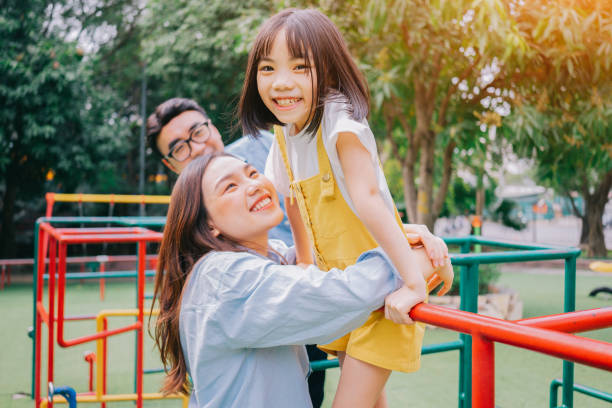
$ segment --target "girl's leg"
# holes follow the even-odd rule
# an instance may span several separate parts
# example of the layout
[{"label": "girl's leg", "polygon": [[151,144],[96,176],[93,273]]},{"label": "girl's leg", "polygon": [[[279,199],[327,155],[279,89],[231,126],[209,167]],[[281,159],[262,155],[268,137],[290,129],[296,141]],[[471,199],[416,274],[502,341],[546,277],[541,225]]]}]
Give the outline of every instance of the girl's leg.
[{"label": "girl's leg", "polygon": [[391,371],[356,359],[346,354],[343,360],[341,373],[337,391],[332,406],[334,408],[387,408],[386,397],[382,391]]}]

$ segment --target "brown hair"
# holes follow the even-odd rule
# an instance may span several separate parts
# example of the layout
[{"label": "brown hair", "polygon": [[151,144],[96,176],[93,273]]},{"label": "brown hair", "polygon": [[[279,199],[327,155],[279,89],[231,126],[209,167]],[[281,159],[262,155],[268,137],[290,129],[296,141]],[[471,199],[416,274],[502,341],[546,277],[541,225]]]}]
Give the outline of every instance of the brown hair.
[{"label": "brown hair", "polygon": [[161,131],[170,121],[184,112],[189,111],[196,111],[202,114],[208,120],[208,116],[205,110],[194,100],[185,98],[171,98],[156,107],[154,112],[148,117],[146,124],[146,133],[147,143],[150,148],[161,157],[163,156],[158,147],[157,142]]},{"label": "brown hair", "polygon": [[268,129],[273,125],[283,125],[264,104],[258,92],[257,81],[258,64],[261,58],[269,54],[275,38],[281,30],[285,28],[288,48],[294,58],[303,58],[309,67],[316,72],[318,86],[314,91],[312,108],[314,108],[314,113],[306,131],[313,134],[317,131],[322,119],[325,100],[338,99],[348,102],[349,112],[354,119],[361,120],[368,116],[369,110],[369,93],[366,81],[353,60],[342,36],[331,20],[319,11],[312,9],[289,9],[280,12],[266,21],[260,29],[249,55],[245,79],[238,108],[238,114],[244,134],[258,134],[258,129]]},{"label": "brown hair", "polygon": [[224,153],[216,152],[195,158],[181,173],[173,189],[159,253],[159,258],[155,280],[153,304],[158,300],[160,312],[155,327],[154,338],[161,355],[161,359],[167,373],[161,392],[165,394],[180,392],[188,393],[189,389],[185,359],[182,352],[179,334],[179,319],[182,293],[194,264],[204,255],[212,250],[233,251],[242,251],[237,243],[221,235],[215,237],[209,227],[209,216],[204,204],[202,180],[207,167],[216,158],[222,156],[234,156]]}]

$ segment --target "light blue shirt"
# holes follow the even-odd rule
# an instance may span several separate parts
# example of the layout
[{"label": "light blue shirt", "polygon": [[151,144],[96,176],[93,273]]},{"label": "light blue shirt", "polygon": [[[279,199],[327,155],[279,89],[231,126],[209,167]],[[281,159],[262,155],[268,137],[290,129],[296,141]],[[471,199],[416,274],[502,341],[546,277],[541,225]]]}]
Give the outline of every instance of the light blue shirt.
[{"label": "light blue shirt", "polygon": [[[311,265],[306,269],[293,265],[279,265],[280,257],[271,252],[270,259],[251,252],[212,252],[203,257],[194,267],[183,294],[179,322],[180,340],[193,386],[189,407],[250,408],[297,408],[312,407],[306,380],[309,370],[309,363],[303,344],[325,344],[361,326],[371,312],[383,305],[385,296],[401,286],[401,281],[391,262],[379,248],[362,254],[356,264],[343,270],[335,269],[324,272]],[[294,261],[294,252],[279,241],[273,240],[269,244],[290,261]]]},{"label": "light blue shirt", "polygon": [[[265,166],[267,157],[275,137],[270,132],[260,131],[258,137],[244,136],[225,147],[225,152],[239,157],[255,167],[260,173],[264,173]],[[269,232],[269,239],[279,239],[290,246],[293,245],[293,238],[288,220],[285,215],[281,223]],[[286,214],[283,196],[279,194],[279,200],[282,211]]]}]

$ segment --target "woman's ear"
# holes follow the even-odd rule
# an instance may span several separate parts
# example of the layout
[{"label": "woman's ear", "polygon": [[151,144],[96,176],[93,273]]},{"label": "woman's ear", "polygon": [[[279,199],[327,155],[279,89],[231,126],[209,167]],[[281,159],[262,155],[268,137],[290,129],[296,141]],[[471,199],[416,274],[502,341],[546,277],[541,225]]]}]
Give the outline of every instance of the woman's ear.
[{"label": "woman's ear", "polygon": [[220,235],[220,231],[213,225],[215,224],[209,223],[208,226],[209,230],[212,234],[214,237],[218,237]]}]

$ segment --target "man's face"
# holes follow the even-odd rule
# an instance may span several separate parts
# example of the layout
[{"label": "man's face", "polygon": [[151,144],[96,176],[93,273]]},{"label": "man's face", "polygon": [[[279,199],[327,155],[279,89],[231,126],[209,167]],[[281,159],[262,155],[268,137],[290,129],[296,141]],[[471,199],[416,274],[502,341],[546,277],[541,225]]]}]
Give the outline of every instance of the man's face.
[{"label": "man's face", "polygon": [[215,126],[203,115],[199,112],[195,111],[185,111],[174,118],[163,127],[157,140],[157,146],[162,155],[167,156],[175,145],[180,142],[186,141],[189,137],[191,132],[199,125],[205,122],[209,122],[208,127],[210,131],[210,135],[204,143],[197,143],[190,141],[191,154],[184,161],[178,161],[172,157],[168,159],[163,159],[164,164],[176,173],[180,173],[189,163],[194,158],[207,153],[223,151],[224,147],[221,136]]}]

